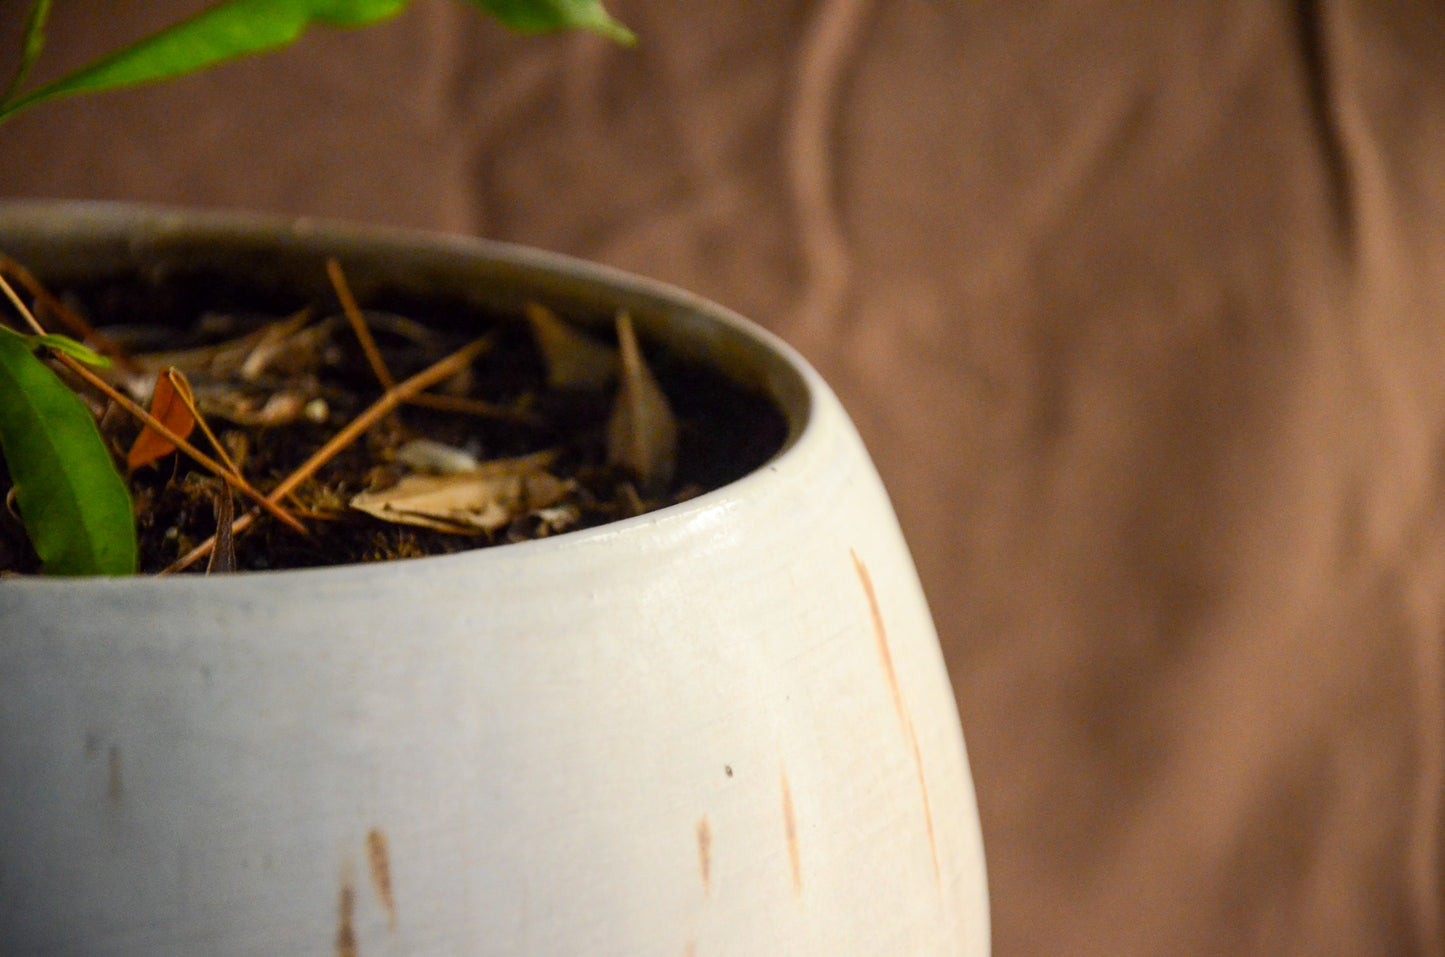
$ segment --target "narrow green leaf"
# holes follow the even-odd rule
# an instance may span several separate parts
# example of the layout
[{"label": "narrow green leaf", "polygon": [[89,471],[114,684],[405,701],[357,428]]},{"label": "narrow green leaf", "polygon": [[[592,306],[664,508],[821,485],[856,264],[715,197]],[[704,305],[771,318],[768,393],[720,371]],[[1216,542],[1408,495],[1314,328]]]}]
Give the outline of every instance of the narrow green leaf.
[{"label": "narrow green leaf", "polygon": [[124,88],[183,76],[220,63],[284,47],[297,40],[312,22],[348,27],[361,26],[390,18],[402,10],[410,0],[223,0],[186,19],[0,106],[0,119],[41,102],[65,96]]},{"label": "narrow green leaf", "polygon": [[636,39],[632,32],[612,18],[605,10],[601,0],[466,0],[471,4],[484,10],[509,27],[520,32],[532,33],[553,31],[576,28],[598,33],[624,45],[632,45]]},{"label": "narrow green leaf", "polygon": [[15,73],[0,99],[0,103],[8,101],[21,88],[42,51],[45,41],[45,27],[51,7],[51,0],[35,0],[27,17],[20,60]]},{"label": "narrow green leaf", "polygon": [[104,368],[112,364],[110,359],[79,342],[67,336],[55,334],[46,334],[25,337],[31,343],[32,351],[37,346],[43,346],[68,355],[88,365]]},{"label": "narrow green leaf", "polygon": [[0,327],[0,450],[12,480],[21,517],[45,573],[57,575],[119,575],[135,573],[137,561],[136,533],[130,497],[88,409],[77,395],[33,354],[35,340]]},{"label": "narrow green leaf", "polygon": [[[124,88],[181,77],[221,63],[278,49],[296,41],[313,22],[340,27],[358,27],[389,19],[403,10],[411,0],[222,0],[192,16],[22,95],[19,88],[42,47],[50,0],[38,0],[31,11],[19,73],[0,103],[0,121],[31,106],[60,97]],[[606,13],[600,0],[466,0],[521,33],[577,28],[593,31],[627,45],[636,42],[633,34]]]}]

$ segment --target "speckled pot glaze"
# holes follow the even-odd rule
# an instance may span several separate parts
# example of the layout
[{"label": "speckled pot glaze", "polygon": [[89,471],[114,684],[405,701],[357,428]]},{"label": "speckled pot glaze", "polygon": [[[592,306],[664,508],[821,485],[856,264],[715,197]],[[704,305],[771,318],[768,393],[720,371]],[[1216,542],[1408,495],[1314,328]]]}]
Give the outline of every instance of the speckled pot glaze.
[{"label": "speckled pot glaze", "polygon": [[575,316],[631,309],[641,330],[770,394],[792,423],[787,447],[756,473],[697,499],[639,518],[528,544],[377,565],[221,577],[0,581],[0,953],[133,955],[380,954],[613,955],[985,955],[989,945],[987,898],[977,812],[954,701],[916,574],[876,472],[835,397],[798,356],[769,335],[717,306],[660,285],[551,255],[467,239],[238,216],[94,204],[0,206],[0,249],[49,275],[197,258],[315,283],[325,256],[342,255],[358,289],[376,277],[507,307],[538,296]]}]

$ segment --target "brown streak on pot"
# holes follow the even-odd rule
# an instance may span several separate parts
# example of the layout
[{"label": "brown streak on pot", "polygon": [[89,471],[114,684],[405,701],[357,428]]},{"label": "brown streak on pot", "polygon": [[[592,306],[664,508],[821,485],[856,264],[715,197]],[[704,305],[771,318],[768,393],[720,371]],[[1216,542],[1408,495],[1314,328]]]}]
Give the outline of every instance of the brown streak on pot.
[{"label": "brown streak on pot", "polygon": [[705,896],[710,894],[710,880],[712,835],[707,817],[703,816],[698,822],[696,829],[700,869]]},{"label": "brown streak on pot", "polygon": [[371,828],[366,836],[366,849],[372,883],[378,897],[387,911],[389,929],[394,930],[396,925],[396,915],[388,848],[388,843],[384,833],[378,828]]},{"label": "brown streak on pot", "polygon": [[910,745],[918,779],[925,821],[925,825],[931,855],[936,887],[941,895],[941,873],[936,843],[934,825],[931,809],[931,802],[923,768],[921,752],[910,716],[905,725],[906,736]]},{"label": "brown streak on pot", "polygon": [[358,947],[353,925],[356,900],[355,890],[349,878],[343,878],[339,896],[338,925],[335,940],[335,957],[357,957]]},{"label": "brown streak on pot", "polygon": [[684,957],[696,957],[697,949],[696,943],[690,941],[685,946],[684,953]]},{"label": "brown streak on pot", "polygon": [[108,795],[111,802],[118,803],[122,800],[124,792],[121,770],[120,754],[118,745],[111,745],[108,750]]},{"label": "brown streak on pot", "polygon": [[793,885],[795,895],[801,895],[802,882],[798,841],[797,824],[790,784],[784,768],[780,773],[782,813]]},{"label": "brown streak on pot", "polygon": [[893,662],[885,624],[870,573],[855,551],[850,550],[856,573],[862,586],[870,611],[873,631],[882,667],[892,695],[894,706],[901,724],[906,728],[908,724],[906,709]]},{"label": "brown streak on pot", "polygon": [[929,794],[926,782],[920,748],[910,711],[903,697],[892,658],[886,627],[870,572],[854,550],[849,550],[869,607],[873,631],[882,667],[890,689],[904,739],[914,762],[919,784],[926,829],[936,884],[941,894],[941,875]]}]

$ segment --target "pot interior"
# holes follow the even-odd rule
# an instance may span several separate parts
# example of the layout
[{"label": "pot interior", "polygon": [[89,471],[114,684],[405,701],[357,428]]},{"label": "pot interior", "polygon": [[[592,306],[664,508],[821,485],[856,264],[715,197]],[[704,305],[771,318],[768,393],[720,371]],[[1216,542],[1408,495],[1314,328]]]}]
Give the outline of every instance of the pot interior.
[{"label": "pot interior", "polygon": [[[681,359],[712,369],[756,399],[759,415],[735,410],[719,417],[718,427],[744,433],[763,418],[767,427],[741,460],[764,465],[796,443],[806,427],[818,383],[804,362],[771,335],[721,307],[681,291],[617,271],[526,248],[461,237],[237,214],[188,212],[154,207],[96,203],[22,203],[0,206],[0,250],[53,288],[125,279],[160,288],[169,285],[229,286],[281,315],[307,302],[335,303],[326,268],[328,259],[337,259],[363,308],[383,308],[390,302],[426,303],[426,321],[465,325],[473,314],[520,315],[527,302],[541,302],[571,322],[605,329],[623,309],[631,315],[640,338]],[[725,480],[703,487],[720,487],[743,476],[726,474]]]}]

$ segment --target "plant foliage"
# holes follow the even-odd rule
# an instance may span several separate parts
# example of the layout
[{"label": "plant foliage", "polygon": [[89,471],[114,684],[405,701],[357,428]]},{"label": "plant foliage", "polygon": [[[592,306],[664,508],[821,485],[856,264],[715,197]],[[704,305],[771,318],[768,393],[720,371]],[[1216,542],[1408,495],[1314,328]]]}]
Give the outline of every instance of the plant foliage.
[{"label": "plant foliage", "polygon": [[71,340],[56,336],[24,336],[0,325],[0,451],[10,473],[21,518],[45,573],[57,575],[121,575],[135,572],[137,551],[135,526],[128,492],[86,404],[34,353],[42,347],[56,348],[90,361],[104,363],[103,359]]},{"label": "plant foliage", "polygon": [[[296,41],[312,23],[338,27],[360,27],[390,19],[406,8],[411,0],[223,0],[186,19],[90,63],[54,81],[25,92],[23,83],[43,49],[51,0],[35,0],[28,17],[20,66],[0,105],[0,121],[34,105],[65,96],[106,91],[176,78],[228,61],[279,49]],[[576,28],[593,31],[623,43],[632,43],[633,35],[605,12],[600,0],[459,0],[482,10],[515,30],[531,33]]]}]

